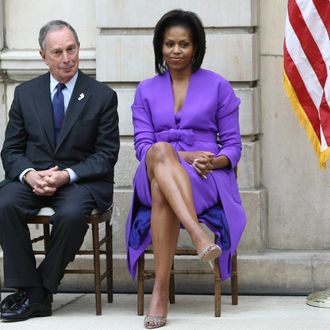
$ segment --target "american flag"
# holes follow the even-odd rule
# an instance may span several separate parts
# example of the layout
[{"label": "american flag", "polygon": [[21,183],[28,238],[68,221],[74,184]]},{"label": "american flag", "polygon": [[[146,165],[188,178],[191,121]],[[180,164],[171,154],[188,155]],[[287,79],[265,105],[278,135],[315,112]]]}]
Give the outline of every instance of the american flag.
[{"label": "american flag", "polygon": [[310,140],[319,159],[321,167],[326,168],[326,161],[330,159],[330,72],[330,0],[288,0],[284,47],[284,76],[283,83],[285,91],[294,109],[298,119],[304,128]]}]

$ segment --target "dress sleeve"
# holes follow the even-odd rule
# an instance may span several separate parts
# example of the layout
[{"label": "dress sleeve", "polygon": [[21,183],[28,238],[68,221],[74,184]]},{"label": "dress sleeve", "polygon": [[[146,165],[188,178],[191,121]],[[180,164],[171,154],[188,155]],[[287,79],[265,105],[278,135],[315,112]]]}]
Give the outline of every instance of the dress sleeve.
[{"label": "dress sleeve", "polygon": [[240,133],[238,112],[239,108],[240,100],[236,96],[229,82],[225,81],[220,84],[218,92],[218,103],[217,116],[216,116],[219,135],[219,139],[221,147],[221,149],[217,156],[224,155],[229,159],[232,168],[236,167],[237,164],[240,159],[241,155],[242,145]]},{"label": "dress sleeve", "polygon": [[150,110],[147,104],[142,95],[143,94],[142,89],[140,84],[137,89],[135,95],[134,102],[132,106],[132,112],[134,132],[134,145],[136,154],[136,158],[140,161],[147,151],[155,141],[154,128],[152,123]]}]

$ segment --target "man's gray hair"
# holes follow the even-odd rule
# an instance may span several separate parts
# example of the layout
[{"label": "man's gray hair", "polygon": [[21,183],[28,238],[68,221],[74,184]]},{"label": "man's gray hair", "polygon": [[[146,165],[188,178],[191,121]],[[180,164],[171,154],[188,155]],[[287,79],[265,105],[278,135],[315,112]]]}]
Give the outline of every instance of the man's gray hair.
[{"label": "man's gray hair", "polygon": [[59,30],[65,27],[69,29],[72,32],[77,43],[79,46],[79,41],[78,36],[76,32],[72,26],[68,23],[64,21],[60,20],[52,20],[44,25],[40,30],[39,35],[39,39],[38,39],[41,50],[44,50],[45,45],[44,43],[47,33],[52,31]]}]

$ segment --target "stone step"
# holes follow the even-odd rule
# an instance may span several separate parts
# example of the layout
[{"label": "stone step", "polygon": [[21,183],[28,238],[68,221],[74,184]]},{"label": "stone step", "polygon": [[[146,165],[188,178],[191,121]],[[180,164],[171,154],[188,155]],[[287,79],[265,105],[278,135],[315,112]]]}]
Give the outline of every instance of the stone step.
[{"label": "stone step", "polygon": [[[240,294],[273,294],[290,295],[307,294],[314,291],[326,288],[330,285],[330,251],[270,251],[260,254],[238,254],[238,276],[239,290]],[[199,275],[178,275],[175,280],[176,292],[181,293],[208,294],[213,292],[213,283],[211,274],[203,276]],[[119,254],[114,255],[114,288],[115,292],[128,292],[132,293],[136,292],[136,282],[131,279],[127,270],[125,255]],[[66,274],[58,291],[67,292],[93,292],[94,288],[93,276],[89,275],[76,275]],[[177,269],[189,268],[193,270],[200,269],[207,269],[208,264],[202,263],[195,257],[178,257],[175,263]],[[78,256],[73,266],[85,267],[93,265],[90,257],[82,256]],[[230,293],[230,281],[223,282],[223,293]],[[152,279],[146,282],[145,288],[146,292],[151,292],[152,284]],[[146,267],[152,267],[152,260],[148,257]],[[0,255],[0,272],[2,278],[2,252]]]}]

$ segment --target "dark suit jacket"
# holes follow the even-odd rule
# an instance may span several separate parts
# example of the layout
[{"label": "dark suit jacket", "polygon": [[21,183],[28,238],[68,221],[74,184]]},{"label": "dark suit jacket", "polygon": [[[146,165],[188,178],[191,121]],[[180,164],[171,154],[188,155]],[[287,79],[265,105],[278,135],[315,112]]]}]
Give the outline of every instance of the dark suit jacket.
[{"label": "dark suit jacket", "polygon": [[109,206],[112,201],[114,166],[117,160],[119,148],[119,138],[117,104],[117,96],[115,92],[104,84],[96,81],[79,71],[78,77],[68,106],[62,128],[59,143],[55,149],[55,142],[50,91],[50,73],[46,74],[21,84],[15,89],[14,98],[9,114],[9,120],[6,130],[3,148],[1,155],[6,176],[4,180],[17,180],[21,172],[27,168],[34,168],[38,170],[47,169],[57,164],[62,169],[69,167],[80,177],[77,183],[85,186],[90,192],[97,203],[99,209],[103,210]]}]

